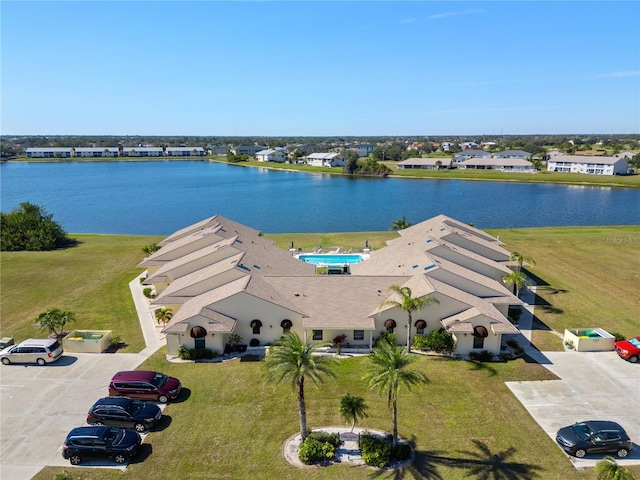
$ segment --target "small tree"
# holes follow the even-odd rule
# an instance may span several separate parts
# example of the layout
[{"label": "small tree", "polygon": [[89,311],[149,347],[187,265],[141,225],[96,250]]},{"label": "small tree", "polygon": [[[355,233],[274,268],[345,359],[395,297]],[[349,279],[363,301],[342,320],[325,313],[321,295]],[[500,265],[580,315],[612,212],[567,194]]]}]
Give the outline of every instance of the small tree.
[{"label": "small tree", "polygon": [[510,256],[510,260],[517,262],[517,272],[520,272],[524,263],[530,264],[531,265],[535,265],[535,260],[530,256],[523,253],[517,252],[512,252]]},{"label": "small tree", "polygon": [[597,480],[634,480],[635,478],[631,471],[617,463],[613,457],[609,456],[606,456],[600,461],[596,463],[595,470],[597,474]]},{"label": "small tree", "polygon": [[520,272],[511,272],[513,273],[503,275],[502,278],[503,282],[508,285],[513,285],[515,289],[514,293],[518,298],[521,288],[526,285],[530,285],[530,283],[527,279],[524,273]]},{"label": "small tree", "polygon": [[71,242],[63,228],[53,220],[53,215],[49,214],[40,206],[26,202],[20,204],[19,208],[7,213],[0,213],[0,223],[2,227],[0,231],[0,250],[5,251],[48,251],[68,246]]},{"label": "small tree", "polygon": [[60,337],[66,324],[76,320],[75,314],[70,311],[62,311],[59,309],[55,308],[53,309],[49,309],[39,314],[35,320],[36,324],[39,328],[49,330],[49,332],[54,334],[56,337]]},{"label": "small tree", "polygon": [[411,223],[407,222],[405,217],[404,215],[401,219],[397,219],[392,223],[391,230],[402,230],[407,228],[411,226]]},{"label": "small tree", "polygon": [[160,249],[161,247],[156,244],[156,243],[152,243],[154,244],[147,245],[142,248],[142,251],[148,256],[154,253]]},{"label": "small tree", "polygon": [[158,323],[161,324],[165,325],[170,321],[173,316],[173,311],[169,308],[162,307],[162,308],[156,310],[155,312],[155,316]]},{"label": "small tree", "polygon": [[367,411],[368,407],[362,397],[354,396],[348,393],[341,398],[340,409],[340,413],[343,419],[348,422],[351,422],[351,432],[352,432],[358,420],[364,418],[368,417]]}]

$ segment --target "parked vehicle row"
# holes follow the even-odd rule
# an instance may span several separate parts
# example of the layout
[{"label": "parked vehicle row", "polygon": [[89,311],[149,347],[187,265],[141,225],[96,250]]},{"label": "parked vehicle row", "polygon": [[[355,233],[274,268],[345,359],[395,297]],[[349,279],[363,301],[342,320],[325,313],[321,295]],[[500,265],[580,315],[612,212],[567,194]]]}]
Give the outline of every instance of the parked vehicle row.
[{"label": "parked vehicle row", "polygon": [[[98,399],[88,411],[86,420],[89,425],[72,429],[67,436],[62,446],[62,456],[73,465],[77,465],[87,459],[102,458],[109,458],[118,464],[126,463],[139,452],[142,441],[141,434],[154,427],[162,417],[161,409],[155,402],[165,403],[176,398],[182,389],[181,381],[158,372],[146,371],[123,371],[115,374],[108,386],[109,396]],[[152,401],[145,402],[139,399]]]}]

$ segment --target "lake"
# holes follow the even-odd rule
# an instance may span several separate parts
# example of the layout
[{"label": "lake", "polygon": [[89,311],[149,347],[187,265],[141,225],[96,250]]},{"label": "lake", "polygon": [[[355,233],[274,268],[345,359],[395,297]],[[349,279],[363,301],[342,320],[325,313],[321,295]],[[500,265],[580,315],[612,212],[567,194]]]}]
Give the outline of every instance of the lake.
[{"label": "lake", "polygon": [[81,162],[47,163],[10,162],[0,165],[2,212],[10,211],[25,201],[43,206],[69,233],[165,235],[210,216],[218,214],[266,233],[364,231],[388,230],[393,221],[405,216],[407,221],[414,224],[442,213],[483,229],[555,226],[640,225],[640,189],[632,189],[503,182],[386,178],[357,178],[254,168],[198,161],[154,161],[150,162]]}]

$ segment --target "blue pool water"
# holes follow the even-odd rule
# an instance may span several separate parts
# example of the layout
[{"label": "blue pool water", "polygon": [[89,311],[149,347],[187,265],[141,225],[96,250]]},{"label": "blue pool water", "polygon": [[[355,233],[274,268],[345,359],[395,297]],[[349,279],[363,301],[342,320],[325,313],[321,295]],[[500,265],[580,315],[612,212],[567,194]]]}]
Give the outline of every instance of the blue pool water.
[{"label": "blue pool water", "polygon": [[308,263],[315,264],[340,265],[347,263],[354,264],[362,262],[364,259],[361,255],[355,254],[299,254],[297,258]]}]

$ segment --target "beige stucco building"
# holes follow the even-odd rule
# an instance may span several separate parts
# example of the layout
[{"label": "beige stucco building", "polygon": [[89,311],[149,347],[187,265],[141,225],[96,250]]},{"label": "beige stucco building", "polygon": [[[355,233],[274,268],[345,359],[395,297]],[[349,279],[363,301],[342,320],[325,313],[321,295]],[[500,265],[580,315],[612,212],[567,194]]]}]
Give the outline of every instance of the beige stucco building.
[{"label": "beige stucco building", "polygon": [[317,275],[315,266],[299,260],[262,237],[258,231],[219,216],[214,216],[178,231],[160,242],[160,249],[142,261],[139,266],[147,269],[148,275],[143,284],[154,287],[156,294],[151,306],[171,308],[174,314],[163,330],[167,339],[167,354],[175,354],[179,346],[209,348],[222,352],[231,334],[241,335],[243,344],[266,345],[276,341],[285,331],[296,331],[304,340],[329,341],[341,334],[347,335],[342,350],[351,348],[370,349],[376,337],[387,330],[397,333],[398,343],[405,344],[407,331],[407,313],[396,308],[382,307],[391,285],[410,287],[413,296],[431,296],[439,301],[413,313],[412,333],[426,333],[443,327],[454,335],[457,354],[466,355],[473,351],[487,350],[499,354],[503,335],[519,333],[507,317],[509,306],[523,304],[501,281],[502,276],[511,272],[509,254],[500,241],[480,230],[443,215],[439,215],[402,231],[382,249],[373,252],[370,259],[350,266],[350,275]]}]

